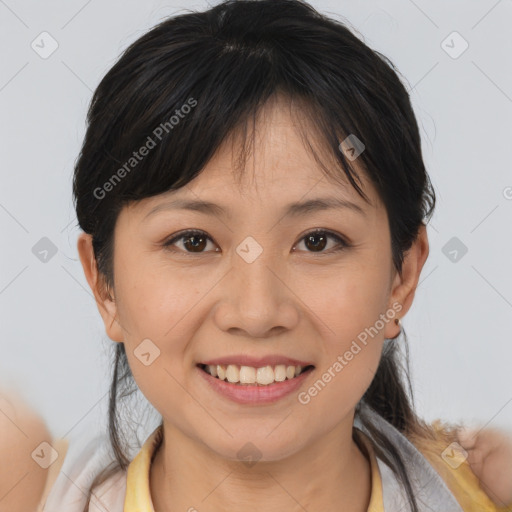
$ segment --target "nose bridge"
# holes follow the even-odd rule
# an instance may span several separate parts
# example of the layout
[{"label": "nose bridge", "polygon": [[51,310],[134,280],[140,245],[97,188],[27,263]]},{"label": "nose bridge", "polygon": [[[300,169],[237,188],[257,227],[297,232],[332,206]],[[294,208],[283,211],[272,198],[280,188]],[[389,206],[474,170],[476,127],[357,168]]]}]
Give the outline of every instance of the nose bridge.
[{"label": "nose bridge", "polygon": [[260,308],[269,307],[276,307],[272,303],[276,301],[282,292],[274,269],[281,267],[275,257],[276,251],[271,245],[271,237],[259,235],[258,240],[252,236],[247,236],[236,248],[233,257],[233,271],[236,276],[236,280],[240,288],[238,297],[240,301],[251,304],[255,300],[254,307]]},{"label": "nose bridge", "polygon": [[263,336],[274,328],[279,327],[291,328],[298,316],[292,303],[288,287],[282,283],[287,281],[279,275],[283,267],[280,263],[275,248],[270,247],[271,236],[258,236],[259,242],[255,237],[249,236],[242,240],[234,250],[229,278],[227,294],[224,295],[217,319],[223,329],[236,329],[243,330],[255,337]]}]

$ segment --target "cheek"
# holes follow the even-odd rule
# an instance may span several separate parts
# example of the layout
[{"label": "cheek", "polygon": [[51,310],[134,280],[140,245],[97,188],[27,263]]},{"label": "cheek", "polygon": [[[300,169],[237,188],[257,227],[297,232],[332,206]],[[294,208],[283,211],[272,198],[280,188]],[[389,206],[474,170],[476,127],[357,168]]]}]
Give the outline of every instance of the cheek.
[{"label": "cheek", "polygon": [[185,371],[185,355],[191,327],[186,314],[192,307],[194,292],[190,290],[184,290],[179,282],[162,279],[162,274],[157,272],[144,272],[141,270],[120,276],[116,284],[116,290],[119,299],[117,307],[121,324],[125,330],[124,343],[128,362],[135,381],[143,394],[157,409],[164,404],[168,406],[180,393],[180,387],[176,382],[183,382]]},{"label": "cheek", "polygon": [[125,271],[116,276],[116,291],[119,297],[118,306],[118,313],[122,323],[127,328],[126,340],[131,346],[145,338],[154,339],[156,343],[173,338],[179,338],[185,335],[186,315],[200,300],[205,291],[190,286],[191,280],[189,274],[170,271],[169,268],[161,268],[157,265],[150,266],[133,259],[130,264],[124,267]]},{"label": "cheek", "polygon": [[[308,290],[304,290],[308,299],[307,304],[316,314],[319,319],[324,338],[333,350],[342,350],[350,345],[351,340],[358,338],[362,339],[369,328],[375,337],[383,337],[384,333],[379,319],[381,314],[385,313],[389,297],[389,276],[384,266],[368,265],[364,259],[362,266],[348,266],[332,273],[328,281],[321,285],[317,282],[316,288],[312,282]],[[376,326],[379,332],[377,335],[372,328]]]},{"label": "cheek", "polygon": [[309,421],[308,417],[324,416],[329,410],[327,422],[335,425],[351,410],[355,407],[371,384],[379,363],[382,344],[377,342],[370,346],[364,347],[358,343],[359,347],[353,345],[351,350],[334,354],[325,365],[318,369],[315,380],[311,380],[310,386],[301,391],[298,397],[299,403],[303,404],[309,415],[304,416],[304,421]]},{"label": "cheek", "polygon": [[317,304],[314,309],[318,311],[320,335],[323,340],[322,349],[321,365],[317,370],[316,379],[299,399],[302,404],[310,403],[315,411],[331,410],[335,403],[332,422],[340,418],[358,403],[371,383],[380,361],[384,339],[384,327],[393,320],[393,316],[386,317],[387,296],[386,289],[387,280],[377,273],[361,273],[353,272],[349,278],[333,281],[329,289],[325,289],[323,294],[317,296]]},{"label": "cheek", "polygon": [[380,360],[384,339],[385,325],[393,321],[394,315],[386,315],[389,292],[389,278],[386,257],[379,259],[369,254],[358,259],[357,263],[341,268],[331,276],[329,283],[316,288],[310,287],[309,297],[312,301],[311,309],[315,312],[318,319],[318,329],[323,340],[323,348],[322,367],[318,369],[318,377],[320,381],[312,392],[324,395],[319,400],[318,405],[324,401],[327,408],[330,400],[334,400],[337,404],[356,405],[370,384],[377,369]]},{"label": "cheek", "polygon": [[154,360],[151,364],[146,366],[134,353],[127,350],[127,356],[129,365],[136,384],[142,394],[146,399],[155,409],[161,413],[165,411],[178,411],[183,410],[187,397],[179,383],[183,382],[183,375],[181,372],[181,364],[173,365],[169,364],[169,359],[164,356],[163,351],[161,356]]}]

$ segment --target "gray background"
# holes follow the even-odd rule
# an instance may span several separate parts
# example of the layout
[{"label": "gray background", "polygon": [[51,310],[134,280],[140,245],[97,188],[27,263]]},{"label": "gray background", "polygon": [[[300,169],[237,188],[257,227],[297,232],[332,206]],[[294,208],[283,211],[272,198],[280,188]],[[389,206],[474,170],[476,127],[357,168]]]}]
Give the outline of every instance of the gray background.
[{"label": "gray background", "polygon": [[[412,308],[404,321],[411,348],[411,368],[418,410],[426,419],[444,418],[512,428],[512,326],[512,175],[510,161],[512,106],[511,38],[512,1],[344,1],[312,0],[312,6],[347,22],[366,43],[391,59],[408,82],[423,141],[424,158],[438,197],[437,210],[428,229],[431,249]],[[0,335],[1,341],[0,386],[17,390],[45,417],[54,436],[75,439],[99,431],[105,423],[110,374],[109,341],[87,284],[76,251],[77,228],[71,197],[72,169],[84,135],[86,108],[97,84],[125,47],[165,17],[189,8],[205,9],[206,2],[146,1],[32,1],[0,0],[0,113],[1,117],[0,214]],[[46,30],[58,44],[57,50],[45,60],[31,48]],[[57,251],[43,262],[32,251],[47,236]],[[466,40],[470,47],[458,56]],[[46,50],[51,40],[45,35]]]}]

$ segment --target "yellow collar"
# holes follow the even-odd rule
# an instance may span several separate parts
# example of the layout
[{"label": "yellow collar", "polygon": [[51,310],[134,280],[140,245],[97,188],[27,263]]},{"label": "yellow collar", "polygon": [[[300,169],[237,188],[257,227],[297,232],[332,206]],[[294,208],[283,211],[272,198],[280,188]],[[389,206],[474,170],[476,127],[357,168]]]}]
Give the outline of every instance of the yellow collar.
[{"label": "yellow collar", "polygon": [[[154,512],[154,508],[151,500],[149,479],[151,462],[156,450],[161,443],[163,431],[162,426],[158,426],[148,438],[141,448],[139,452],[130,464],[127,470],[127,479],[126,492],[124,506],[124,512]],[[365,445],[370,459],[372,486],[370,502],[367,512],[384,512],[382,486],[381,477],[376,458],[370,439],[358,429],[359,437]]]},{"label": "yellow collar", "polygon": [[153,456],[161,442],[163,433],[161,424],[153,432],[144,443],[139,452],[129,465],[127,471],[127,475],[126,490],[124,506],[124,512],[154,512],[154,508],[152,502],[150,492],[150,483],[149,479],[150,473],[150,468]]}]

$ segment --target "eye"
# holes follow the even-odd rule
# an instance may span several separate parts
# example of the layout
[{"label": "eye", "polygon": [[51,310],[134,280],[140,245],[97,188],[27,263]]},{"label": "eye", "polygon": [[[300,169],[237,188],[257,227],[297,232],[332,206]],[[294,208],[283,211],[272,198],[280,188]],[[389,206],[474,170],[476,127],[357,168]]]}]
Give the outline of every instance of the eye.
[{"label": "eye", "polygon": [[335,240],[339,245],[332,250],[327,252],[330,253],[337,252],[350,247],[350,244],[340,236],[330,231],[324,229],[318,228],[306,234],[300,241],[304,240],[304,245],[308,248],[312,248],[313,250],[307,252],[318,252],[323,254],[326,246],[328,238]]},{"label": "eye", "polygon": [[[180,233],[164,243],[163,246],[172,250],[171,246],[175,246],[179,242],[183,242],[183,247],[182,252],[190,254],[202,254],[209,241],[213,240],[203,232],[198,230],[187,230]],[[338,245],[331,252],[337,252],[350,247],[350,244],[340,236],[330,231],[324,229],[318,228],[306,234],[302,239],[305,245],[308,249],[313,248],[310,252],[323,253],[329,238],[336,241]],[[214,252],[220,252],[217,247]]]},{"label": "eye", "polygon": [[[169,240],[162,245],[167,248],[174,245],[178,242],[183,241],[183,245],[185,249],[184,253],[185,252],[196,253],[200,254],[207,244],[207,241],[212,239],[203,232],[196,230],[188,230],[181,233]],[[217,248],[214,252],[218,252]]]}]

